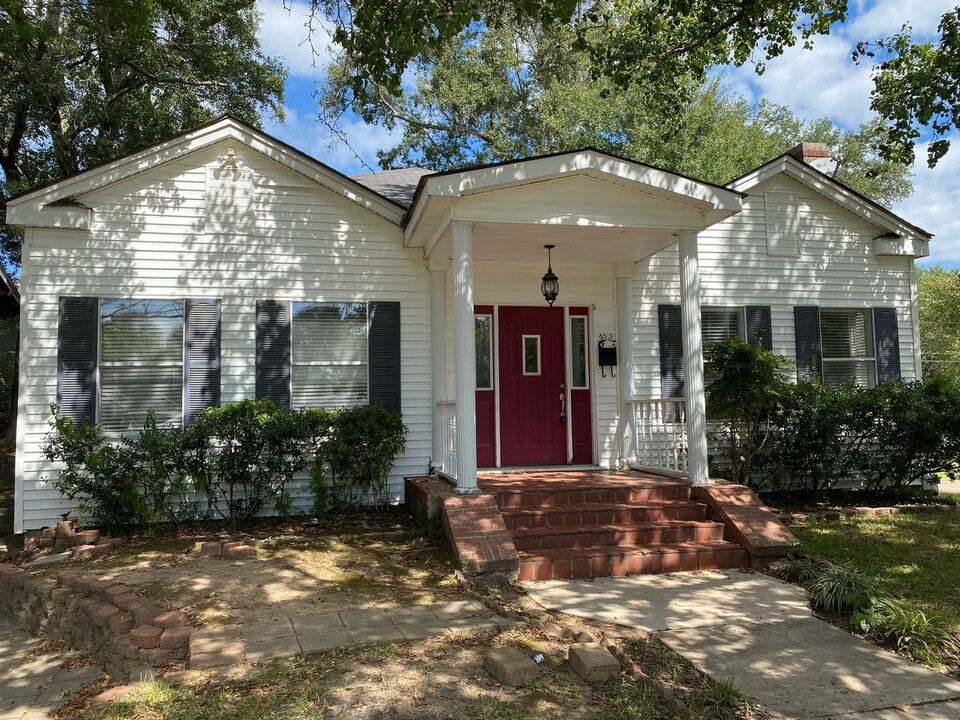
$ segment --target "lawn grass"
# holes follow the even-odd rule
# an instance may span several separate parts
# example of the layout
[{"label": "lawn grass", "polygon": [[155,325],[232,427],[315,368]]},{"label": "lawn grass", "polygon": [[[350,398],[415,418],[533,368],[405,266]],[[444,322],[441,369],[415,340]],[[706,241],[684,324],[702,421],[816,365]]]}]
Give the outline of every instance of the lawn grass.
[{"label": "lawn grass", "polygon": [[918,604],[926,611],[940,616],[955,629],[960,629],[960,512],[929,512],[883,516],[850,516],[834,522],[817,519],[790,527],[802,542],[802,551],[817,558],[847,565],[861,572],[875,577],[891,590]]}]

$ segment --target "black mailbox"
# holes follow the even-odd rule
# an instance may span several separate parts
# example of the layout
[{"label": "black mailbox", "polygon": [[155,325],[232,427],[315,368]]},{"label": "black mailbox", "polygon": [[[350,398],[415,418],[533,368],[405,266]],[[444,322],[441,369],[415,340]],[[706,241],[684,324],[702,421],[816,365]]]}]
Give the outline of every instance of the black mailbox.
[{"label": "black mailbox", "polygon": [[598,358],[603,377],[606,377],[606,369],[610,368],[612,377],[616,376],[615,368],[618,364],[616,339],[609,335],[601,335],[598,342]]}]

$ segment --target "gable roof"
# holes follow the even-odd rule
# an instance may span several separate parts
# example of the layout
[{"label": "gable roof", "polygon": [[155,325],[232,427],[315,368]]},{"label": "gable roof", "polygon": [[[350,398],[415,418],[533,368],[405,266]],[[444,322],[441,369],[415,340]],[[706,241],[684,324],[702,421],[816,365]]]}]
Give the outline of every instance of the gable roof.
[{"label": "gable roof", "polygon": [[226,139],[232,139],[256,151],[395,224],[400,224],[404,213],[403,205],[233,116],[225,115],[174,136],[169,139],[18,194],[7,200],[8,220],[12,225],[23,224],[20,215],[26,215],[26,205],[62,207],[71,203],[75,197],[120,181]]},{"label": "gable roof", "polygon": [[870,223],[898,236],[926,241],[933,237],[933,234],[911,223],[874,201],[814,167],[795,158],[788,152],[770,161],[727,183],[727,187],[744,193],[758,184],[779,174],[784,174],[849,212],[864,218]]},{"label": "gable roof", "polygon": [[436,174],[432,171],[421,167],[414,166],[405,168],[352,176],[352,179],[377,193],[406,208],[410,208],[420,180],[424,176]]}]

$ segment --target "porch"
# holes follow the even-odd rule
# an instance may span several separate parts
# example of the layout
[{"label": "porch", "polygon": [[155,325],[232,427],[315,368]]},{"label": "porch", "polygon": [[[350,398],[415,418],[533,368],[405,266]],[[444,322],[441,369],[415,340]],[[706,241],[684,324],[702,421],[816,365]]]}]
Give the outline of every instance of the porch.
[{"label": "porch", "polygon": [[457,494],[451,481],[430,477],[406,478],[406,500],[419,523],[447,536],[467,574],[498,572],[524,580],[568,579],[746,567],[786,554],[796,541],[775,515],[745,487],[723,484],[694,487],[685,479],[633,471],[549,469],[478,474],[477,494]]},{"label": "porch", "polygon": [[[741,209],[740,194],[589,150],[428,177],[419,188],[404,235],[405,246],[423,251],[430,277],[432,439],[431,470],[455,483],[457,493],[478,493],[478,468],[560,465],[592,465],[610,470],[643,469],[698,484],[709,483],[701,333],[698,234]],[[643,263],[671,246],[679,250],[670,275],[677,280],[680,302],[658,330],[670,332],[670,342],[658,341],[657,304],[652,324]],[[546,247],[553,248],[551,269],[560,277],[559,295],[541,294],[540,279],[548,263]],[[649,367],[651,349],[660,346],[673,353],[669,369],[654,376]],[[600,342],[616,350],[601,362]]]}]

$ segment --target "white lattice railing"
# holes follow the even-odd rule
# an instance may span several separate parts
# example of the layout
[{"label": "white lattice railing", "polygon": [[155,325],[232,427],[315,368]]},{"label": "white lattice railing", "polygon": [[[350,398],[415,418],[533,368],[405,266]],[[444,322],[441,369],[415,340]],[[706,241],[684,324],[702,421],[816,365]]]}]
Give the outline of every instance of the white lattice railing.
[{"label": "white lattice railing", "polygon": [[685,398],[666,398],[662,399],[642,400],[631,401],[635,412],[635,440],[637,456],[636,463],[638,469],[644,469],[684,474],[688,473],[687,460],[686,407]]},{"label": "white lattice railing", "polygon": [[457,464],[456,435],[456,403],[452,401],[442,401],[437,403],[440,411],[440,443],[441,451],[439,471],[451,479],[456,480]]}]

